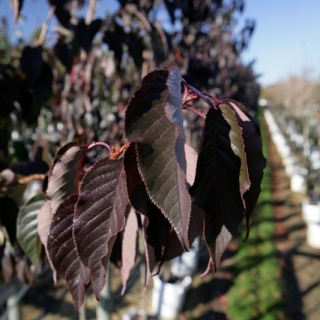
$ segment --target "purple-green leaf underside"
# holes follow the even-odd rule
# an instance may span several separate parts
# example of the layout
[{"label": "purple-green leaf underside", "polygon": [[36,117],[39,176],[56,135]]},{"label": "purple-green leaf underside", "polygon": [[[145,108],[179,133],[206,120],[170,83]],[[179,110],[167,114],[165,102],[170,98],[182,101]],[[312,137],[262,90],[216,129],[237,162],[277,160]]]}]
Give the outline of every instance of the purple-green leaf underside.
[{"label": "purple-green leaf underside", "polygon": [[76,310],[79,312],[80,308],[84,301],[86,285],[88,285],[90,281],[90,273],[88,268],[84,266],[78,257],[75,246],[72,232],[73,230],[73,223],[74,209],[78,196],[76,193],[64,201],[60,205],[53,216],[47,241],[47,249],[51,261],[57,273],[61,278],[65,279],[70,292],[73,298]]},{"label": "purple-green leaf underside", "polygon": [[233,151],[229,137],[230,130],[230,126],[223,116],[221,111],[211,108],[207,114],[204,131],[202,144],[198,158],[195,181],[190,190],[190,194],[194,197],[194,203],[205,211],[206,216],[204,227],[204,235],[210,255],[214,263],[214,269],[216,270],[220,262],[221,257],[230,239],[226,234],[225,229],[234,237],[240,224],[244,216],[244,208],[240,193],[239,179],[241,163],[239,158]]},{"label": "purple-green leaf underside", "polygon": [[107,157],[96,162],[91,169],[85,176],[82,181],[78,201],[75,208],[74,227],[74,236],[77,249],[81,261],[90,269],[92,285],[98,299],[105,282],[106,267],[102,260],[108,253],[111,253],[112,248],[108,248],[108,243],[110,239],[123,229],[125,221],[124,215],[128,201],[126,183],[122,160],[111,160]]},{"label": "purple-green leaf underside", "polygon": [[38,194],[32,198],[20,209],[17,220],[17,239],[21,247],[32,263],[33,265],[37,266],[38,262],[37,249],[36,245],[38,233],[37,232],[37,217],[41,208],[45,202],[45,194]]},{"label": "purple-green leaf underside", "polygon": [[[125,126],[127,139],[131,142],[135,140],[136,144],[139,171],[146,187],[149,197],[162,212],[172,225],[180,240],[184,248],[189,248],[188,237],[188,231],[191,208],[191,200],[187,189],[186,174],[186,163],[184,151],[184,142],[181,146],[183,139],[181,141],[180,128],[176,122],[175,114],[180,106],[175,106],[170,110],[170,105],[175,101],[179,101],[171,91],[173,87],[169,80],[172,75],[165,71],[154,71],[144,78],[140,88],[131,100],[127,109]],[[168,115],[168,109],[173,113]],[[178,77],[172,76],[174,78],[178,81]]]},{"label": "purple-green leaf underside", "polygon": [[59,150],[54,160],[54,162],[49,175],[48,187],[46,191],[47,196],[51,201],[51,205],[53,214],[55,211],[62,202],[71,195],[77,193],[79,184],[80,168],[82,160],[88,148],[88,146],[84,144],[80,145],[76,143],[72,142],[66,145]]},{"label": "purple-green leaf underside", "polygon": [[249,234],[249,222],[251,214],[259,196],[261,189],[260,185],[263,177],[263,171],[266,166],[266,160],[263,155],[262,146],[262,142],[259,127],[255,124],[253,120],[244,106],[235,101],[231,100],[225,100],[224,102],[234,110],[239,124],[242,129],[242,134],[245,147],[245,151],[249,176],[251,183],[250,189],[246,191],[244,195],[244,199],[246,204],[246,211],[245,211],[247,226],[247,232],[246,239]]},{"label": "purple-green leaf underside", "polygon": [[[242,197],[246,191],[250,188],[251,183],[250,181],[248,169],[244,143],[242,135],[242,128],[239,126],[235,112],[231,109],[229,105],[225,104],[219,104],[219,108],[222,112],[223,117],[228,123],[230,127],[229,137],[231,142],[231,147],[233,151],[239,158],[241,162],[239,179],[240,193]],[[245,201],[243,205],[245,206]]]}]

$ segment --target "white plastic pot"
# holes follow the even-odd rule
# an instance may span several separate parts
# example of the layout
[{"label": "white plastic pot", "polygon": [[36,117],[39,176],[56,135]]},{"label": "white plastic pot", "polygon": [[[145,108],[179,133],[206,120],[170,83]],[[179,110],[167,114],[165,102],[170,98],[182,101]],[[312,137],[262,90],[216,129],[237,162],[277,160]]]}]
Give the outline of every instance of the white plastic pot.
[{"label": "white plastic pot", "polygon": [[307,227],[307,244],[311,247],[318,249],[320,248],[320,204],[311,204],[308,202],[304,201],[302,204],[302,214],[303,218],[306,223]]},{"label": "white plastic pot", "polygon": [[302,214],[303,218],[307,225],[310,224],[320,224],[320,204],[310,204],[309,202],[305,201],[303,201],[302,204]]},{"label": "white plastic pot", "polygon": [[299,173],[294,173],[291,175],[290,182],[290,187],[293,192],[301,193],[305,193],[306,191],[306,180],[304,175]]},{"label": "white plastic pot", "polygon": [[177,257],[171,260],[171,272],[173,276],[179,277],[192,276],[193,274],[196,270],[198,262],[198,253],[195,251],[188,251],[190,252],[185,252],[179,257]]},{"label": "white plastic pot", "polygon": [[141,319],[146,316],[146,312],[143,310],[130,309],[130,310],[123,315],[122,320],[130,320]]},{"label": "white plastic pot", "polygon": [[307,242],[309,246],[318,249],[320,249],[320,224],[315,223],[311,223],[307,225]]},{"label": "white plastic pot", "polygon": [[185,277],[176,283],[165,282],[161,280],[160,276],[154,276],[153,279],[152,305],[152,310],[159,318],[163,320],[167,320],[175,318],[178,314],[182,307],[185,297],[187,290],[191,285],[192,280],[190,276]]},{"label": "white plastic pot", "polygon": [[182,255],[171,260],[171,271],[172,275],[178,277],[178,278],[182,278],[186,276],[192,276],[195,271],[196,271],[199,259],[199,254],[198,254],[200,247],[200,241],[199,237],[197,238],[196,238],[190,249],[190,251],[186,252],[185,251]]}]

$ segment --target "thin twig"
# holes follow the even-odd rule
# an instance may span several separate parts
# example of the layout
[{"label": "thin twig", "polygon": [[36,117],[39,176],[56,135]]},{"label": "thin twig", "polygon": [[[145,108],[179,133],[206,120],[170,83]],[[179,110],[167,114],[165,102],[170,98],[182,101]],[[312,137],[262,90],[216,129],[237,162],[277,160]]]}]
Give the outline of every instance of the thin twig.
[{"label": "thin twig", "polygon": [[187,107],[186,107],[183,109],[191,111],[196,114],[200,117],[204,119],[206,119],[206,116],[204,114],[197,110],[189,106]]},{"label": "thin twig", "polygon": [[31,175],[18,179],[18,184],[25,184],[34,180],[41,180],[43,181],[45,179],[45,175],[43,174],[34,174],[32,175]]},{"label": "thin twig", "polygon": [[219,99],[214,96],[211,95],[207,93],[204,93],[204,95],[212,99],[219,104],[221,104],[223,101]]},{"label": "thin twig", "polygon": [[53,4],[50,8],[49,12],[43,25],[42,28],[39,38],[37,42],[37,45],[41,45],[43,44],[45,40],[45,36],[46,36],[48,30],[49,24],[54,14],[56,8]]},{"label": "thin twig", "polygon": [[121,154],[127,150],[130,144],[131,143],[126,143],[126,144],[121,147],[121,148],[116,151],[117,150],[113,150],[112,154],[110,155],[110,159],[114,160],[118,158]]},{"label": "thin twig", "polygon": [[95,15],[96,1],[97,0],[90,0],[87,13],[85,22],[88,26],[91,23]]},{"label": "thin twig", "polygon": [[198,97],[204,101],[211,107],[215,109],[217,108],[213,105],[213,104],[208,98],[207,96],[197,89],[188,84],[187,83],[188,88],[194,92]]},{"label": "thin twig", "polygon": [[110,156],[113,152],[112,153],[112,148],[109,146],[110,145],[104,142],[93,142],[93,143],[89,145],[88,150],[89,150],[94,147],[98,145],[103,146],[107,148],[110,154]]}]

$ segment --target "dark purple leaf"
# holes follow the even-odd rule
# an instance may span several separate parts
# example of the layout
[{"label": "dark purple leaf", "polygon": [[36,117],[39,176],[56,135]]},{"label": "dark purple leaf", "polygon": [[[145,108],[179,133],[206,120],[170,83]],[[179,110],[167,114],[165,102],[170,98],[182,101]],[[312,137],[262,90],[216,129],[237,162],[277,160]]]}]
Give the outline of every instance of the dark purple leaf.
[{"label": "dark purple leaf", "polygon": [[147,235],[146,231],[148,226],[148,220],[145,216],[141,216],[142,225],[142,229],[144,237],[145,253],[145,287],[144,285],[145,291],[147,287],[154,268],[156,264],[156,257],[154,248],[147,242]]},{"label": "dark purple leaf", "polygon": [[249,234],[249,222],[251,214],[259,196],[261,189],[260,185],[263,177],[263,171],[266,165],[266,160],[263,155],[262,148],[262,142],[259,127],[255,123],[244,106],[235,101],[229,100],[223,101],[234,110],[239,124],[242,129],[242,133],[243,139],[245,146],[245,150],[250,181],[251,181],[251,186],[249,190],[245,192],[244,197],[245,202],[246,206],[246,213],[247,232],[246,239]]},{"label": "dark purple leaf", "polygon": [[188,238],[188,230],[191,207],[190,197],[187,190],[186,173],[186,162],[184,150],[185,140],[184,136],[182,110],[181,81],[179,70],[175,68],[169,72],[162,70],[152,72],[145,77],[140,88],[131,100],[126,112],[125,130],[127,139],[136,143],[139,171],[146,186],[149,197],[162,212],[172,225],[185,249],[189,247]]},{"label": "dark purple leaf", "polygon": [[27,81],[27,83],[31,86],[32,86],[36,83],[40,76],[42,72],[44,62],[42,58],[42,49],[40,46],[36,47],[27,46],[23,49],[22,54],[20,60],[20,65],[21,71],[25,74]]},{"label": "dark purple leaf", "polygon": [[46,246],[47,242],[47,238],[50,227],[52,216],[51,204],[49,200],[46,200],[46,201],[40,209],[39,213],[37,217],[38,222],[37,229],[38,234],[43,245]]},{"label": "dark purple leaf", "polygon": [[145,234],[148,244],[154,248],[156,259],[158,261],[162,260],[163,248],[171,228],[170,224],[164,217],[161,211],[149,198],[145,185],[142,180],[139,172],[135,147],[135,143],[131,143],[124,156],[124,163],[126,175],[127,186],[129,199],[131,204],[135,210],[147,218]]},{"label": "dark purple leaf", "polygon": [[53,74],[51,66],[46,62],[43,62],[42,69],[42,70],[33,88],[35,96],[38,100],[44,103],[47,102],[52,95],[53,89],[52,90],[53,78]]},{"label": "dark purple leaf", "polygon": [[[200,208],[193,204],[192,206],[192,210],[190,219],[190,223],[188,232],[189,242],[191,245],[195,239],[203,233],[203,229],[205,217],[204,211]],[[175,232],[174,233],[172,229],[166,242],[162,260],[163,261],[170,260],[176,257],[181,255],[185,250],[183,249]]]},{"label": "dark purple leaf", "polygon": [[88,146],[84,144],[80,145],[76,143],[72,142],[66,145],[59,150],[54,160],[54,162],[49,174],[49,178],[47,191],[46,191],[48,199],[51,200],[51,205],[52,213],[54,213],[58,206],[67,198],[71,195],[77,193],[79,188],[79,179],[82,162],[88,148]]},{"label": "dark purple leaf", "polygon": [[74,221],[74,236],[80,259],[90,270],[92,278],[92,285],[97,298],[99,298],[100,293],[105,283],[105,277],[106,271],[105,266],[102,260],[107,254],[111,254],[112,248],[108,248],[108,243],[111,238],[116,236],[123,228],[125,223],[125,218],[124,214],[128,203],[126,183],[122,160],[111,160],[107,157],[95,163],[91,169],[84,177],[81,186],[78,201],[76,205]]},{"label": "dark purple leaf", "polygon": [[51,6],[55,6],[55,14],[57,18],[62,25],[67,27],[71,18],[75,13],[77,9],[81,9],[82,8],[84,4],[84,0],[48,0],[48,1]]},{"label": "dark purple leaf", "polygon": [[78,55],[79,51],[79,47],[75,38],[71,38],[73,39],[68,41],[63,37],[60,37],[53,49],[55,56],[59,59],[66,69],[69,74],[72,70],[74,59],[74,57]]},{"label": "dark purple leaf", "polygon": [[126,43],[128,47],[128,51],[134,62],[137,68],[141,70],[143,62],[144,61],[143,57],[143,53],[146,48],[145,43],[143,37],[141,37],[137,31],[131,31],[131,32],[127,34],[127,36]]},{"label": "dark purple leaf", "polygon": [[166,36],[164,32],[164,31],[159,23],[154,23],[152,24],[151,25],[151,31],[150,33],[152,41],[152,46],[154,58],[156,62],[158,65],[166,60],[166,59],[168,52],[168,45]]},{"label": "dark purple leaf", "polygon": [[113,51],[114,53],[114,59],[116,60],[117,70],[120,71],[121,61],[122,61],[123,49],[123,43],[125,43],[126,39],[126,34],[122,26],[121,26],[115,22],[114,22],[110,28],[105,31],[103,38],[103,42],[107,44],[109,46],[109,50]]},{"label": "dark purple leaf", "polygon": [[[221,111],[224,118],[228,123],[230,127],[229,138],[231,142],[231,146],[233,151],[239,158],[241,162],[239,180],[239,184],[241,197],[243,197],[245,192],[249,189],[251,185],[251,181],[250,181],[248,169],[246,156],[244,142],[242,136],[242,129],[239,125],[236,116],[235,112],[227,105],[222,103],[218,106]],[[245,201],[244,204],[245,208]]]},{"label": "dark purple leaf", "polygon": [[197,152],[191,147],[185,143],[186,166],[186,177],[188,185],[191,186],[193,185],[195,177],[196,169],[197,162],[198,156]]},{"label": "dark purple leaf", "polygon": [[[112,250],[110,257],[110,262],[112,262],[116,267],[120,269],[122,265],[122,248],[123,234],[123,230],[117,234],[116,237],[115,241],[113,245]],[[108,247],[110,247],[109,244]],[[107,263],[108,265],[108,260]],[[105,258],[104,260],[106,260]]]},{"label": "dark purple leaf", "polygon": [[74,194],[64,201],[60,205],[53,216],[47,241],[47,248],[50,259],[57,273],[61,278],[65,279],[70,292],[73,298],[76,310],[79,312],[80,308],[84,301],[85,291],[86,285],[88,285],[90,281],[90,274],[89,269],[82,264],[77,254],[73,238],[73,224],[74,208],[79,195]]},{"label": "dark purple leaf", "polygon": [[122,250],[122,264],[121,268],[122,288],[122,295],[126,289],[126,285],[129,278],[130,272],[135,262],[137,245],[137,241],[138,223],[136,214],[134,209],[132,207],[127,217],[123,235]]},{"label": "dark purple leaf", "polygon": [[100,19],[93,20],[89,25],[86,24],[84,19],[82,18],[83,19],[79,19],[76,25],[72,24],[71,23],[71,28],[74,32],[79,43],[83,49],[87,52],[90,50],[93,39],[96,34],[100,29],[102,24],[102,20]]},{"label": "dark purple leaf", "polygon": [[201,148],[199,153],[195,181],[190,190],[190,194],[194,197],[194,203],[202,209],[203,209],[206,215],[204,227],[204,235],[209,251],[210,256],[214,264],[214,272],[219,265],[221,257],[231,237],[236,235],[237,230],[244,216],[244,207],[239,188],[239,181],[241,162],[239,157],[234,153],[229,136],[231,130],[230,126],[223,116],[221,111],[211,108],[207,114]]}]

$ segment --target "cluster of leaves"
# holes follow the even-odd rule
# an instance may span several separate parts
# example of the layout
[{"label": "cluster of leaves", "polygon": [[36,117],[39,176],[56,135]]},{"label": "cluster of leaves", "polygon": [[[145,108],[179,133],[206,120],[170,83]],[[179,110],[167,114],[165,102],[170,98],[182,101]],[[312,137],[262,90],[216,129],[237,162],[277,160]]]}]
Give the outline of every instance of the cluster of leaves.
[{"label": "cluster of leaves", "polygon": [[[140,87],[131,99],[126,111],[125,124],[125,134],[127,142],[122,148],[99,160],[84,175],[82,166],[85,155],[94,145],[69,143],[58,151],[49,174],[46,203],[40,211],[41,219],[47,223],[39,229],[49,228],[46,249],[51,262],[58,275],[66,280],[78,311],[83,301],[86,288],[90,281],[98,300],[105,281],[106,268],[110,258],[120,266],[124,288],[135,259],[137,230],[142,227],[146,249],[146,286],[154,267],[179,255],[189,248],[194,239],[202,233],[209,253],[208,271],[217,269],[223,252],[244,218],[248,226],[250,215],[259,195],[265,161],[262,152],[259,130],[243,106],[232,100],[218,101],[217,105],[208,97],[187,84],[182,78],[178,69],[174,68],[169,71],[161,70],[152,72],[143,79]],[[190,109],[190,102],[197,97],[202,98],[211,105],[205,119],[205,124],[198,157],[196,152],[185,143],[185,134],[183,126],[183,108]],[[47,222],[51,220],[50,228]]]},{"label": "cluster of leaves", "polygon": [[[120,10],[104,19],[78,18],[75,12],[85,4],[83,0],[48,0],[50,11],[39,38],[35,43],[18,49],[13,57],[11,49],[0,53],[0,105],[0,199],[1,208],[0,223],[8,242],[16,247],[16,236],[20,245],[15,248],[20,256],[24,251],[30,261],[23,260],[25,264],[37,266],[44,257],[44,248],[55,272],[66,279],[77,309],[82,303],[86,286],[90,281],[98,298],[104,281],[108,259],[120,266],[124,287],[134,260],[136,231],[142,228],[146,247],[146,286],[154,266],[179,255],[190,246],[196,236],[203,233],[210,257],[208,267],[216,270],[225,247],[245,216],[247,223],[258,194],[264,163],[258,129],[247,112],[240,104],[230,100],[217,100],[196,90],[192,85],[202,88],[209,87],[221,97],[228,96],[246,104],[250,108],[255,107],[259,89],[251,66],[241,65],[240,53],[247,45],[254,28],[250,21],[236,37],[233,32],[236,21],[234,16],[243,11],[243,0],[224,2],[220,0],[200,1],[187,0],[175,1],[119,1]],[[71,142],[60,149],[49,172],[48,162],[43,161],[43,150],[39,149],[41,156],[30,159],[23,141],[11,141],[13,127],[25,138],[24,123],[34,129],[43,108],[50,109],[52,118],[62,123],[61,137]],[[202,137],[198,153],[185,143],[182,108],[192,110],[191,102],[199,97],[211,107],[206,116],[200,114],[189,126],[204,119],[204,129],[196,130]],[[42,182],[46,173],[50,180],[43,185],[46,196],[41,192],[31,199],[17,200],[12,193],[12,185],[23,183],[21,178],[36,174]],[[88,171],[88,166],[93,164],[92,152],[98,144],[92,141],[104,141],[123,148],[107,157],[97,151],[96,156],[101,159]],[[162,2],[172,23],[181,21],[182,29],[169,33],[156,18]],[[54,29],[58,38],[51,49],[45,46],[45,31],[53,14],[61,24]],[[9,145],[17,152],[22,145],[24,165],[13,166],[9,161]],[[2,263],[14,267],[12,256],[8,255],[1,245],[0,256]],[[15,20],[19,16],[24,0],[13,0]],[[21,276],[30,282],[31,276],[28,268],[18,268]],[[141,75],[146,75],[140,87],[129,101],[134,89],[139,86]],[[173,65],[179,65],[185,82],[176,68],[170,69]],[[171,71],[164,70],[148,72],[162,66]],[[113,111],[113,121],[105,121]],[[103,49],[103,43],[108,45],[108,52]],[[1,171],[9,167],[12,171]]]}]

